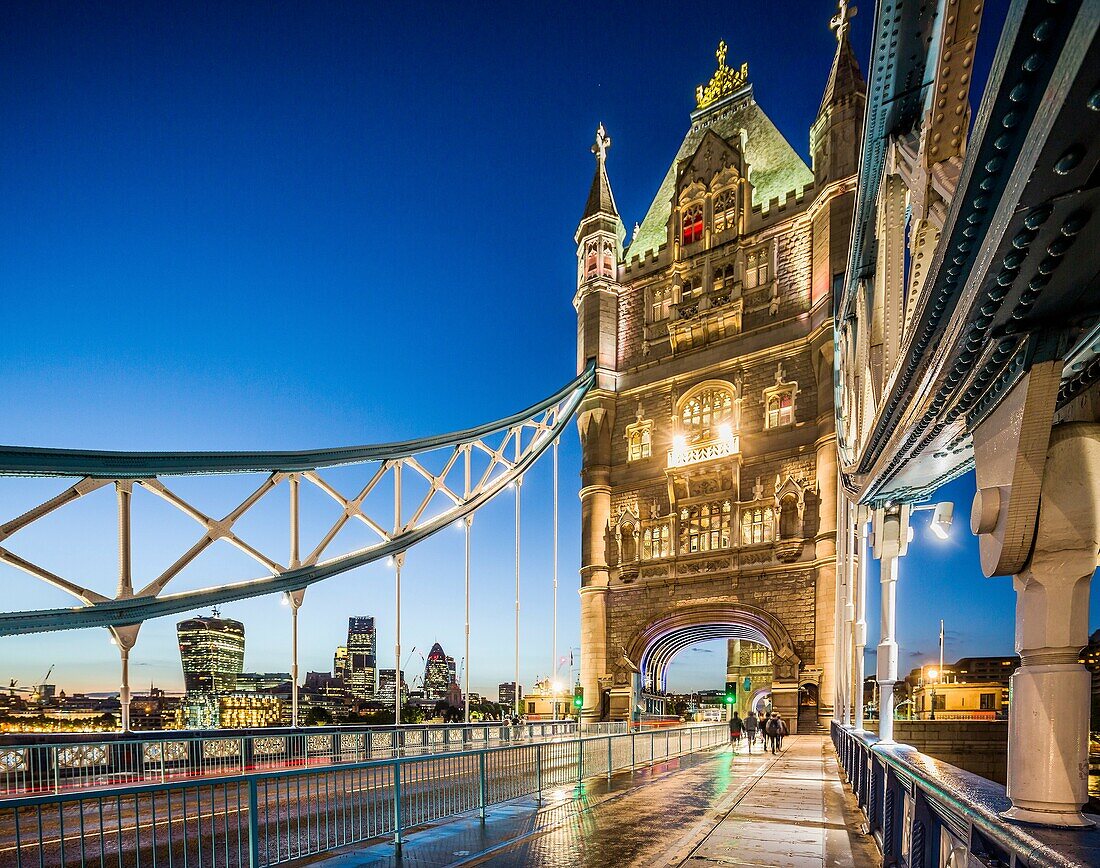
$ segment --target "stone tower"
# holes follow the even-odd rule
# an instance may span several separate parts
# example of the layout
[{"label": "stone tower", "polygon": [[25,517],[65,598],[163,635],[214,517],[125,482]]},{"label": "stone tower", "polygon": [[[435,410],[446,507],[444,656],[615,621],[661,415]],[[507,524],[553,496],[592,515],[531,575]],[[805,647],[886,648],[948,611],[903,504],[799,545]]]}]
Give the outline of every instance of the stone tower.
[{"label": "stone tower", "polygon": [[[709,637],[766,645],[772,662],[772,703],[797,725],[800,685],[824,698],[832,697],[837,479],[832,400],[832,291],[845,266],[864,87],[847,35],[847,14],[834,20],[839,41],[821,108],[810,134],[811,171],[754,100],[746,66],[728,67],[725,42],[719,45],[715,76],[698,90],[688,133],[628,248],[605,168],[609,139],[601,126],[597,134],[595,175],[577,234],[578,367],[595,360],[598,381],[578,414],[582,451],[581,629],[584,718],[623,718],[659,700],[668,664],[680,650]],[[832,714],[822,705],[812,716]]]}]

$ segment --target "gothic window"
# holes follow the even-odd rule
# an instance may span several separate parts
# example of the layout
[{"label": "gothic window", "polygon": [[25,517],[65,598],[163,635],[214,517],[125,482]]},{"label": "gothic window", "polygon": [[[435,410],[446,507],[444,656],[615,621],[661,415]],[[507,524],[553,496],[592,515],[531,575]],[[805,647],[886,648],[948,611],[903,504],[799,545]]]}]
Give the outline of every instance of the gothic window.
[{"label": "gothic window", "polygon": [[793,421],[793,397],[791,391],[786,390],[769,395],[767,400],[766,427],[770,429],[789,424]]},{"label": "gothic window", "polygon": [[680,510],[679,544],[680,554],[712,551],[730,547],[732,504],[727,500],[720,502],[707,503],[684,507]]},{"label": "gothic window", "polygon": [[704,222],[703,215],[703,208],[701,204],[696,204],[683,209],[681,219],[681,244],[690,245],[702,239]]},{"label": "gothic window", "polygon": [[651,442],[652,436],[651,427],[647,425],[642,427],[636,427],[632,430],[628,432],[628,462],[650,457],[651,453]]},{"label": "gothic window", "polygon": [[736,205],[736,195],[734,190],[728,189],[720,192],[716,195],[713,202],[714,220],[714,232],[719,233],[735,229],[737,224]]},{"label": "gothic window", "polygon": [[647,560],[667,557],[671,555],[670,527],[667,520],[658,525],[648,526],[643,529],[641,537],[642,551],[642,559]]},{"label": "gothic window", "polygon": [[712,286],[712,292],[714,296],[714,303],[722,303],[728,300],[731,294],[735,281],[735,268],[731,265],[724,268],[718,268],[714,271]]},{"label": "gothic window", "polygon": [[700,294],[701,290],[701,281],[697,278],[689,278],[683,282],[681,289],[681,301],[688,301]]},{"label": "gothic window", "polygon": [[742,545],[751,545],[772,541],[774,536],[774,511],[772,507],[756,507],[745,509],[742,514]]},{"label": "gothic window", "polygon": [[797,498],[792,494],[785,495],[780,503],[779,532],[781,539],[795,539],[801,537],[801,532]]},{"label": "gothic window", "polygon": [[585,244],[584,279],[591,279],[597,276],[599,272],[598,242],[594,240],[590,240]]},{"label": "gothic window", "polygon": [[654,288],[652,291],[651,314],[651,322],[659,322],[668,318],[672,302],[672,287]]},{"label": "gothic window", "polygon": [[746,257],[744,284],[748,290],[766,284],[770,278],[770,253],[768,245],[763,245],[748,253]]},{"label": "gothic window", "polygon": [[702,441],[711,439],[717,436],[719,427],[724,424],[733,425],[734,397],[732,390],[715,386],[700,391],[689,397],[682,406],[680,422],[682,431],[693,441]]},{"label": "gothic window", "polygon": [[614,247],[610,241],[604,241],[602,245],[600,272],[603,276],[610,279],[615,276],[616,268],[616,253]]}]

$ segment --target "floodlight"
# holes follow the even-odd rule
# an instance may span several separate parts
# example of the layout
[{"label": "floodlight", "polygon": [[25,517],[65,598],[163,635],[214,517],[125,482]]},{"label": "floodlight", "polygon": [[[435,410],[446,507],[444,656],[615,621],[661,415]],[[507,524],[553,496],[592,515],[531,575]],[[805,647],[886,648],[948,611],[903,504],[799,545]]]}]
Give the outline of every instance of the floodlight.
[{"label": "floodlight", "polygon": [[930,524],[931,531],[941,540],[946,540],[948,537],[953,518],[953,503],[949,501],[937,503]]}]

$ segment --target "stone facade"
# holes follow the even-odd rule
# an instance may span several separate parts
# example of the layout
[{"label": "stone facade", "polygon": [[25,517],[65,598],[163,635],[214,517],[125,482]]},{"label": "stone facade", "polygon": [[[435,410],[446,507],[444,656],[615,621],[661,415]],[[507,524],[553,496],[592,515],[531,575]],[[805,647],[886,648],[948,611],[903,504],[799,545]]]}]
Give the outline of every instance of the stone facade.
[{"label": "stone facade", "polygon": [[835,589],[836,467],[833,403],[832,290],[845,265],[863,94],[849,45],[841,40],[810,141],[815,168],[809,169],[756,104],[746,70],[727,67],[723,42],[714,80],[699,92],[689,131],[647,214],[628,245],[605,169],[610,140],[601,126],[594,146],[596,173],[576,238],[578,245],[578,364],[596,363],[596,386],[583,403],[578,421],[582,442],[582,680],[586,718],[625,717],[635,708],[637,688],[661,689],[666,665],[679,650],[705,638],[747,639],[771,647],[774,660],[773,702],[795,723],[799,684],[810,680],[826,698],[831,692]]}]

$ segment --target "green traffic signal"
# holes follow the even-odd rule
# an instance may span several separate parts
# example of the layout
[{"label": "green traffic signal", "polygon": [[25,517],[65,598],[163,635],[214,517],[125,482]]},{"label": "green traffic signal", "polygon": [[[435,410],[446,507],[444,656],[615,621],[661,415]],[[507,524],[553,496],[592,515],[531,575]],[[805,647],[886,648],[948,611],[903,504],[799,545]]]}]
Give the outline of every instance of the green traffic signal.
[{"label": "green traffic signal", "polygon": [[573,704],[575,708],[580,709],[583,705],[583,687],[578,685],[574,690]]}]

